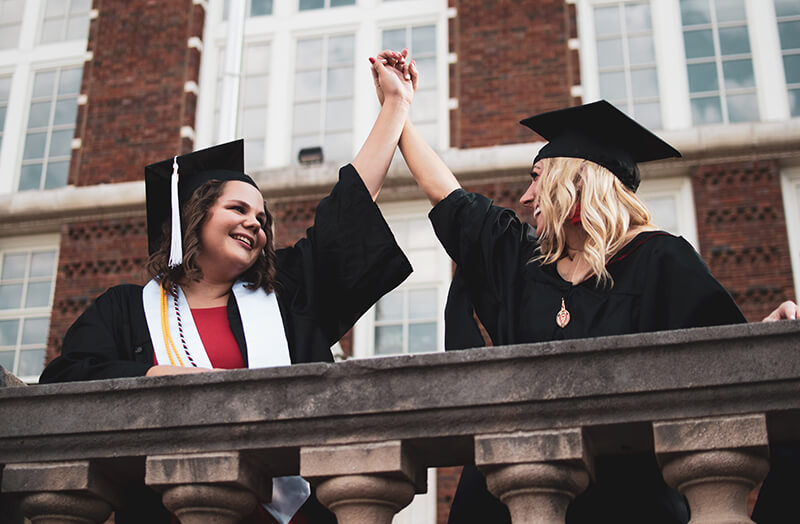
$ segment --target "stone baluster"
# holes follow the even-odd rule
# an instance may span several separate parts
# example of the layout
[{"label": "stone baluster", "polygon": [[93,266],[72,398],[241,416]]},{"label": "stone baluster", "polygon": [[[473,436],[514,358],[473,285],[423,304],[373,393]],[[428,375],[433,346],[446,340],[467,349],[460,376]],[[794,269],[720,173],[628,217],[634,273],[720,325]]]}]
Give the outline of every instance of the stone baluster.
[{"label": "stone baluster", "polygon": [[80,461],[41,463],[19,463],[6,465],[3,471],[2,484],[2,492],[13,493],[21,497],[21,511],[34,524],[95,524],[105,522],[120,500],[119,491],[100,471],[94,461]]},{"label": "stone baluster", "polygon": [[381,443],[372,443],[301,448],[300,461],[301,475],[315,484],[318,499],[336,515],[339,524],[390,524],[394,515],[412,501],[415,491],[423,494],[426,490],[426,470],[417,466],[401,441],[389,441]]},{"label": "stone baluster", "polygon": [[685,495],[688,500],[692,516],[690,524],[737,524],[752,523],[747,512],[747,498],[752,489],[763,480],[768,471],[768,441],[765,415],[750,415],[731,417],[718,417],[659,422],[653,424],[655,450],[666,482]]},{"label": "stone baluster", "polygon": [[568,504],[587,487],[592,464],[581,428],[475,436],[475,463],[485,474],[489,490],[508,506],[513,524],[564,524]]},{"label": "stone baluster", "polygon": [[163,492],[162,500],[166,508],[178,517],[182,524],[235,524],[254,511],[258,502],[270,502],[273,482],[238,451],[212,453],[153,456],[147,457],[145,483]]}]

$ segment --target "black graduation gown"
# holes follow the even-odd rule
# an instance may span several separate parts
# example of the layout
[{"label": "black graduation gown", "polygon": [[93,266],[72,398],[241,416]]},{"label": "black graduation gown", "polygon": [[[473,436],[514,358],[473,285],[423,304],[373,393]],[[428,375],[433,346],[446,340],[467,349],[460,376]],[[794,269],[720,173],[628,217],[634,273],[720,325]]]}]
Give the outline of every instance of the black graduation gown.
[{"label": "black graduation gown", "polygon": [[[379,298],[402,282],[411,272],[411,267],[360,177],[351,164],[340,169],[339,181],[317,207],[314,224],[294,247],[277,250],[277,275],[276,294],[283,321],[292,363],[333,361],[330,349]],[[153,348],[143,309],[141,285],[120,285],[105,291],[71,326],[64,337],[61,355],[47,366],[40,379],[40,383],[141,376],[153,365]],[[239,312],[232,294],[228,304],[228,315],[232,332],[247,363],[246,345]],[[130,509],[137,512],[137,517],[127,518],[118,511],[117,523],[136,522],[142,515],[141,508],[149,505],[138,502],[130,504]],[[135,499],[154,497],[145,489]]]},{"label": "black graduation gown", "polygon": [[[745,322],[745,318],[729,294],[714,278],[701,258],[685,240],[662,231],[642,232],[620,250],[606,266],[613,280],[613,287],[598,287],[593,279],[574,286],[560,277],[554,264],[544,266],[531,260],[536,254],[537,243],[531,226],[521,222],[511,210],[493,206],[490,199],[457,189],[433,208],[430,215],[436,234],[457,266],[445,311],[446,349],[461,349],[482,346],[483,340],[474,321],[473,309],[495,345],[501,345],[603,336]],[[608,465],[601,459],[596,463],[598,482],[570,506],[567,522],[684,522],[688,520],[687,510],[680,496],[665,485],[652,455],[625,458],[616,456]],[[484,478],[474,466],[466,466],[451,508],[449,523],[511,522],[506,507],[487,491]],[[555,320],[563,301],[572,318],[566,328],[559,328]]]}]

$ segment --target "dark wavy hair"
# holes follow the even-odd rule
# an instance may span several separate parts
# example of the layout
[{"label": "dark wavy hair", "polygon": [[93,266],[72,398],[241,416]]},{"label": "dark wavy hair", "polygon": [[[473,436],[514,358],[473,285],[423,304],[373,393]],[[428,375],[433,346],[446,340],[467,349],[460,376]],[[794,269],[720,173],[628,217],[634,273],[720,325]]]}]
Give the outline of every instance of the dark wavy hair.
[{"label": "dark wavy hair", "polygon": [[[174,284],[182,284],[202,278],[203,274],[197,263],[197,258],[203,247],[201,243],[201,231],[209,210],[221,194],[226,180],[211,180],[201,185],[181,208],[181,223],[183,243],[183,263],[177,267],[169,268],[171,225],[169,221],[164,224],[162,240],[157,250],[150,255],[144,268],[169,291]],[[269,293],[274,289],[276,274],[275,264],[276,258],[272,226],[273,219],[264,203],[264,210],[266,217],[262,227],[266,235],[266,243],[256,260],[238,279],[247,282],[246,287],[250,289],[262,288]]]}]

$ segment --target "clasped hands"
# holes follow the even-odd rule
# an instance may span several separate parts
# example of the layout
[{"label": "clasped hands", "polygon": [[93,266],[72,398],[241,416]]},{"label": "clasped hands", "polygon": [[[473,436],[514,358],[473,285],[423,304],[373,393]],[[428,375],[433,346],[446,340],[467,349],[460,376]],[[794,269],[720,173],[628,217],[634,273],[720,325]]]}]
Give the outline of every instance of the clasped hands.
[{"label": "clasped hands", "polygon": [[418,76],[418,71],[414,60],[408,60],[408,49],[406,48],[399,52],[387,49],[380,52],[376,58],[370,57],[372,66],[371,70],[378,100],[382,106],[386,99],[395,96],[410,104],[417,88]]}]

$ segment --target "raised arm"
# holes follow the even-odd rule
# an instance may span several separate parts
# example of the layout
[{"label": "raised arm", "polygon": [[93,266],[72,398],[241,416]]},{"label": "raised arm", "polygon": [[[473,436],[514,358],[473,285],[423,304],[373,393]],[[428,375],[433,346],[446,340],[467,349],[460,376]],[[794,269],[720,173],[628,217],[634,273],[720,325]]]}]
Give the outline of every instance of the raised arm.
[{"label": "raised arm", "polygon": [[[399,143],[400,150],[410,170],[421,188],[434,206],[453,191],[461,186],[454,175],[437,154],[425,141],[408,118],[405,123]],[[380,53],[374,69],[373,77],[380,71],[377,67],[387,65],[381,69],[392,69],[404,73],[412,78],[413,86],[416,87],[418,72],[414,61],[408,62],[406,58],[406,49],[399,53],[394,51],[387,50]],[[382,96],[380,85],[376,81],[376,90],[380,101]]]},{"label": "raised arm", "polygon": [[378,116],[366,140],[354,159],[352,164],[358,172],[374,200],[381,189],[405,123],[414,92],[411,78],[406,76],[403,71],[392,67],[387,67],[380,61],[370,58],[373,65],[373,75],[376,79],[376,84],[380,85],[385,98]]}]

